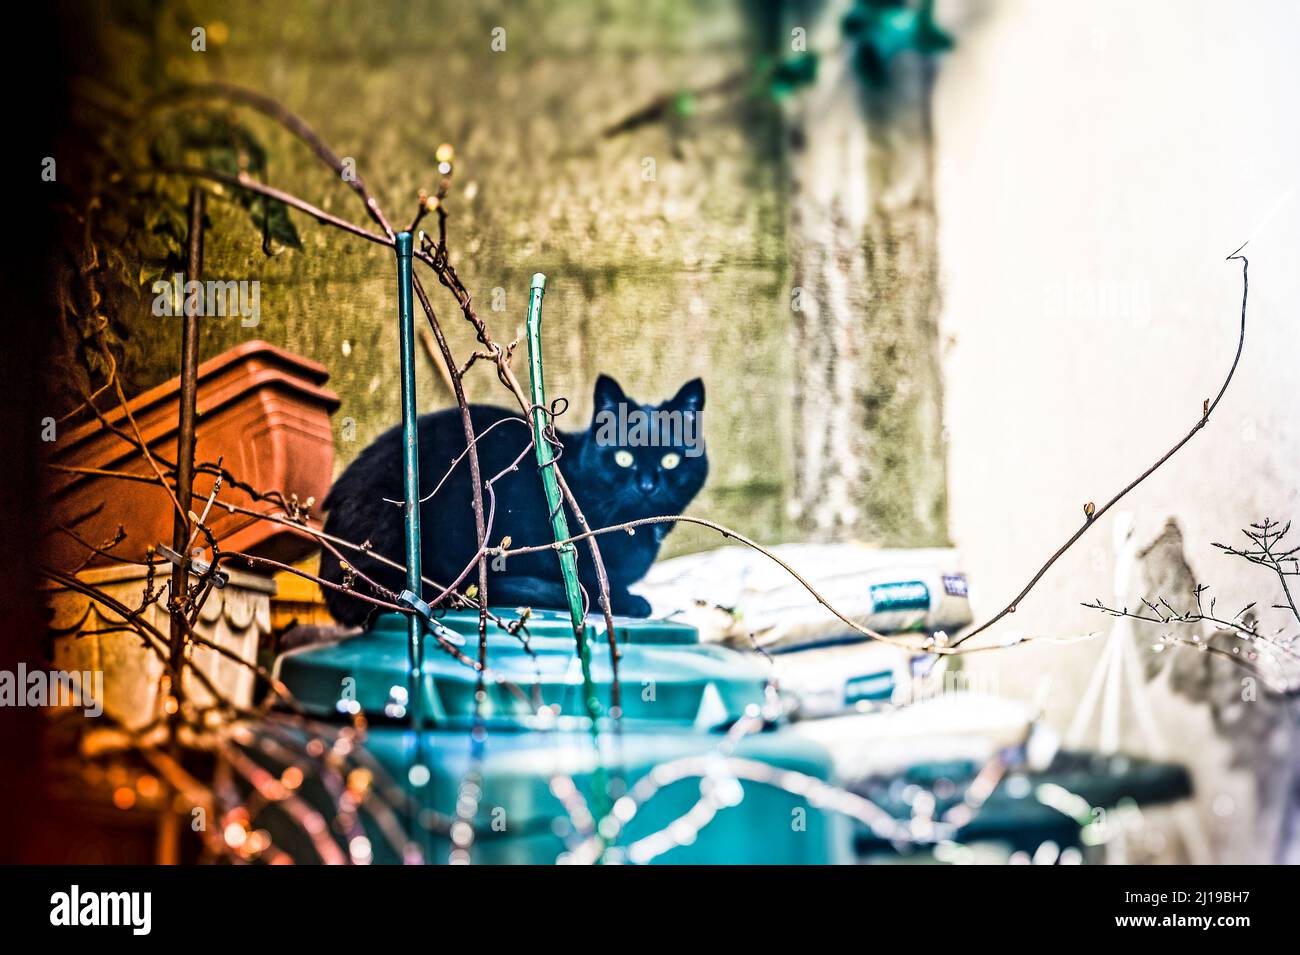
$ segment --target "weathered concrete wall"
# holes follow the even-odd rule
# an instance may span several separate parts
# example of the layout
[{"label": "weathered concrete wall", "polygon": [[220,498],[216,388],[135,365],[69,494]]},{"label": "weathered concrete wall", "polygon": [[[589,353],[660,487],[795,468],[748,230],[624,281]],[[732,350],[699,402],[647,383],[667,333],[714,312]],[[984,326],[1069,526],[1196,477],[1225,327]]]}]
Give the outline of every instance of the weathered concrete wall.
[{"label": "weathered concrete wall", "polygon": [[[609,2],[411,5],[379,0],[367,3],[195,3],[192,22],[171,7],[151,15],[151,40],[110,27],[101,36],[107,74],[125,89],[139,91],[162,76],[174,80],[222,79],[270,93],[309,121],[342,155],[355,157],[361,173],[396,223],[410,221],[418,188],[435,186],[433,151],[444,140],[457,146],[456,182],[448,204],[456,265],[500,341],[521,332],[529,280],[535,270],[549,274],[545,338],[549,389],[572,399],[568,428],[588,421],[591,387],[599,371],[615,375],[635,398],[660,400],[692,376],[703,375],[708,389],[706,423],[713,468],[706,493],[692,508],[765,540],[782,535],[789,464],[789,311],[779,177],[780,157],[771,114],[730,109],[686,123],[657,123],[605,141],[598,130],[666,91],[716,78],[753,62],[757,40],[742,3]],[[261,325],[247,330],[231,319],[204,321],[202,358],[251,337],[264,338],[326,363],[344,403],[335,417],[339,468],[399,416],[391,253],[296,216],[305,247],[267,260],[245,215],[216,203],[205,263],[209,276],[262,279]],[[271,181],[357,223],[366,220],[354,195],[287,137],[261,121],[271,153]],[[434,303],[458,353],[467,356],[471,340],[461,319],[435,283]],[[453,400],[427,361],[420,360],[421,407],[432,410]],[[467,380],[471,400],[504,400],[488,366],[479,365]],[[684,527],[670,538],[672,552],[712,545],[716,536]],[[174,368],[171,330],[158,336],[159,369]],[[191,52],[190,29],[208,27],[208,52]],[[505,51],[492,50],[495,28],[505,28]],[[504,309],[493,312],[493,289],[504,289]],[[355,421],[355,438],[343,441],[343,419]]]}]

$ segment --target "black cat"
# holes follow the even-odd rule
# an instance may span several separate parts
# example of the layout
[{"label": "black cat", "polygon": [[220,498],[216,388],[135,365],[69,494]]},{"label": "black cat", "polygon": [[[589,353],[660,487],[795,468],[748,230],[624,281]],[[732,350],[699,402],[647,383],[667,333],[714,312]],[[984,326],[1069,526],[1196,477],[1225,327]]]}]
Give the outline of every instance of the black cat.
[{"label": "black cat", "polygon": [[[592,529],[640,518],[681,513],[704,485],[708,468],[700,427],[705,389],[699,378],[686,383],[672,399],[656,407],[632,403],[614,380],[602,374],[595,385],[593,423],[586,431],[557,433],[564,446],[559,466]],[[362,452],[337,480],[325,501],[325,532],[353,543],[369,542],[374,552],[404,564],[403,508],[390,502],[404,498],[401,426],[390,429]],[[444,585],[457,578],[476,553],[477,543],[468,460],[461,461],[436,494],[421,505],[423,575]],[[548,508],[532,449],[517,468],[494,483],[497,504],[490,544],[509,536],[513,547],[553,542]],[[627,590],[649,570],[672,523],[663,523],[601,535],[598,540],[607,572],[613,613],[632,616],[648,616],[650,604]],[[544,551],[490,562],[488,598],[493,605],[562,608],[567,606],[556,552]],[[492,406],[470,406],[483,481],[507,469],[529,444],[531,429],[518,413]],[[427,496],[467,446],[458,408],[423,415],[419,420],[421,497]],[[367,621],[375,605],[327,587],[324,595],[333,618],[352,626]],[[345,558],[367,576],[395,592],[404,589],[404,574],[367,556],[343,550]],[[577,548],[580,579],[595,609],[599,587],[588,548],[584,541]],[[323,550],[320,575],[327,581],[342,583],[345,575],[337,557]],[[358,579],[353,586],[364,594],[370,589]],[[478,580],[476,572],[467,577],[461,589]],[[426,585],[424,600],[438,593]],[[570,533],[579,530],[570,512]]]}]

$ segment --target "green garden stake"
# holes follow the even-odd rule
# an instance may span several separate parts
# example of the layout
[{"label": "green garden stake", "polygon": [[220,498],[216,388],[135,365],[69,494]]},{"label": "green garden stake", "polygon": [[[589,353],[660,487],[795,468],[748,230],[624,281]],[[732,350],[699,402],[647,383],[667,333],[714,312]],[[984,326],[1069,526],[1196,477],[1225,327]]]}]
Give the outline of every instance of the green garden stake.
[{"label": "green garden stake", "polygon": [[[412,299],[412,234],[404,231],[395,236],[398,276],[398,300],[401,404],[402,408],[405,555],[407,568],[407,592],[402,595],[402,603],[414,609],[422,594],[418,430],[415,371],[415,335]],[[420,682],[423,663],[422,638],[424,623],[419,613],[408,614],[408,647],[411,672],[410,705],[413,725],[419,727],[421,692]]]},{"label": "green garden stake", "polygon": [[[553,536],[556,542],[567,541],[570,535],[555,469],[554,449],[546,437],[548,418],[543,377],[540,327],[545,275],[537,272],[532,279],[526,325],[535,453],[551,518]],[[598,818],[608,810],[608,797],[603,769],[599,766],[598,723],[602,709],[591,673],[591,652],[586,636],[586,624],[582,596],[577,573],[575,545],[571,542],[560,545],[558,552],[570,617],[580,660],[585,706],[590,719],[593,740],[597,745],[597,772],[593,777]]]},{"label": "green garden stake", "polygon": [[[413,242],[411,232],[404,231],[394,236],[397,262],[400,378],[400,395],[402,411],[404,515],[404,537],[407,572],[406,588],[397,601],[415,612],[407,615],[409,670],[408,702],[411,725],[415,735],[414,763],[407,772],[411,773],[424,761],[424,731],[422,723],[423,631],[428,607],[423,602],[421,548],[418,427],[415,368],[415,334],[412,295],[412,262]],[[420,789],[409,810],[413,821],[420,834],[417,838],[424,861],[429,859],[431,848],[419,819],[424,807],[425,791]]]}]

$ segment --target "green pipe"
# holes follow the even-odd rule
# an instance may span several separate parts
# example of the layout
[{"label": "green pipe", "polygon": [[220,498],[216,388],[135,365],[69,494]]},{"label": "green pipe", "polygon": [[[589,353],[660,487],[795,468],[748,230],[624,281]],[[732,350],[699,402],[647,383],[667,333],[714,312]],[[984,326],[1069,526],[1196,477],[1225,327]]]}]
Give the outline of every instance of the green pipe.
[{"label": "green pipe", "polygon": [[[412,234],[404,231],[395,236],[397,263],[400,367],[401,377],[400,387],[402,413],[405,546],[407,593],[403,602],[413,606],[422,596],[418,429],[415,372],[415,335],[412,299]],[[420,682],[423,658],[422,644],[423,622],[419,613],[408,614],[408,646],[411,677],[410,703],[413,724],[419,726],[421,693]]]},{"label": "green pipe", "polygon": [[[543,373],[540,326],[545,280],[544,273],[535,273],[532,279],[526,326],[532,409],[532,421],[536,459],[541,473],[545,495],[551,515],[552,532],[556,542],[567,541],[570,535],[556,473],[554,448],[546,438],[548,420]],[[598,723],[602,709],[592,677],[590,645],[586,638],[586,623],[577,571],[575,545],[571,542],[560,545],[558,553],[566,596],[581,667],[585,706],[590,719],[593,738],[597,743],[597,771],[593,776],[594,796],[598,818],[608,810],[608,799],[604,774],[599,762]]]}]

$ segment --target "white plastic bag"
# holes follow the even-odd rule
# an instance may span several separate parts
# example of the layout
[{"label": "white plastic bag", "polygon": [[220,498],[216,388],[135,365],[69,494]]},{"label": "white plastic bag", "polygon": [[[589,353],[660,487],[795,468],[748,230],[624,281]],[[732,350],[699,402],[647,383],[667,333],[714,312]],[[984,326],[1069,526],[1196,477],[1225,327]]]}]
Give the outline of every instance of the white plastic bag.
[{"label": "white plastic bag", "polygon": [[[676,619],[699,627],[702,641],[776,650],[816,644],[854,636],[855,631],[823,606],[783,568],[754,549],[736,546],[684,556],[657,563],[634,590],[649,599],[655,617]],[[852,544],[785,544],[771,548],[849,619],[880,633],[955,631],[972,622],[967,582],[954,549],[880,549]]]}]

